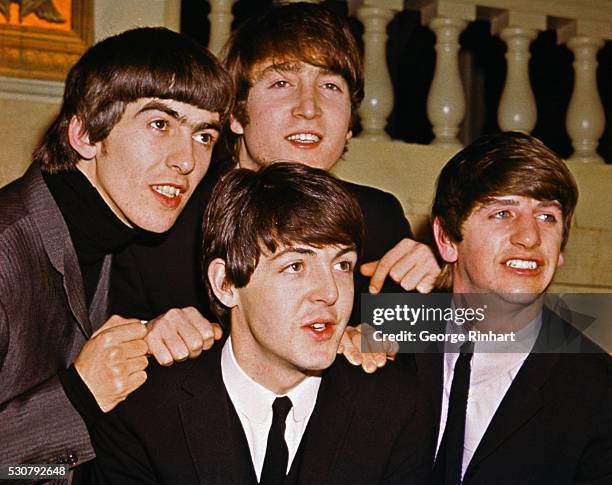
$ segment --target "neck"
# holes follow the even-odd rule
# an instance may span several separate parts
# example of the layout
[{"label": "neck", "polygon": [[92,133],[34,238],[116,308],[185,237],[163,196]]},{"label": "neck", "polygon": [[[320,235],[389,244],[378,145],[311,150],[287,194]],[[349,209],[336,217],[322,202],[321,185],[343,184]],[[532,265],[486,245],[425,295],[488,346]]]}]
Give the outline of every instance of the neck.
[{"label": "neck", "polygon": [[252,336],[245,338],[245,332],[236,331],[233,327],[231,331],[232,346],[236,360],[241,369],[254,381],[277,395],[284,395],[303,381],[309,374],[296,368],[281,358],[262,348]]}]

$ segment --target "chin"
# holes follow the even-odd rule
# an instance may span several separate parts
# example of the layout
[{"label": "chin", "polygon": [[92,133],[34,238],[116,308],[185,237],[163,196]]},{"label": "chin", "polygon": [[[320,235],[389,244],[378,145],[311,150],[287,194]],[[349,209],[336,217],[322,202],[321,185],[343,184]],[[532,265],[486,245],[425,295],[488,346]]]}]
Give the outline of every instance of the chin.
[{"label": "chin", "polygon": [[176,217],[169,219],[167,217],[160,217],[154,220],[147,220],[149,219],[141,220],[132,220],[132,224],[133,226],[148,232],[157,233],[162,233],[166,232],[172,228],[176,221]]}]

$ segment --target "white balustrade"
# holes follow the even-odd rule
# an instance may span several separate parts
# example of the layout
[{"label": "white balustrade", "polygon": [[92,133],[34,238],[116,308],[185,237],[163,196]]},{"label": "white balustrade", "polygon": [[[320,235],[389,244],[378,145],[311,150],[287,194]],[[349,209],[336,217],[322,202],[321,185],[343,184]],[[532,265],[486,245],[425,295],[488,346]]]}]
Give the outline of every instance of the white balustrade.
[{"label": "white balustrade", "polygon": [[537,30],[519,27],[506,27],[501,32],[500,36],[505,42],[507,46],[507,72],[506,79],[498,110],[498,123],[501,129],[505,131],[511,130],[527,132],[532,132],[537,120],[537,111],[535,99],[531,88],[529,76],[529,48],[531,41],[537,36]]},{"label": "white balustrade", "polygon": [[602,158],[596,152],[599,140],[605,128],[605,116],[603,106],[598,92],[596,75],[597,65],[596,55],[604,43],[601,38],[591,37],[582,35],[573,37],[566,43],[574,55],[574,70],[575,76],[574,87],[566,118],[566,126],[574,148],[574,152],[570,159],[585,162],[603,162]]},{"label": "white balustrade", "polygon": [[385,129],[387,119],[391,112],[394,103],[392,87],[386,60],[387,25],[394,15],[395,11],[390,8],[380,8],[368,6],[363,6],[357,9],[358,18],[364,23],[364,46],[365,53],[364,60],[365,96],[360,109],[361,121],[363,130],[360,136],[371,140],[384,140],[390,138]]},{"label": "white balustrade", "polygon": [[427,102],[427,111],[428,117],[433,126],[433,131],[435,135],[434,144],[453,145],[460,145],[457,137],[459,126],[465,115],[465,97],[459,70],[458,58],[459,46],[458,38],[467,23],[463,20],[455,18],[434,17],[428,25],[436,33],[436,44],[435,48],[437,54],[434,75]]},{"label": "white balustrade", "polygon": [[220,52],[230,35],[232,19],[232,7],[236,0],[209,0],[210,6],[209,20],[210,24],[210,37],[208,47],[215,55],[219,55]]}]

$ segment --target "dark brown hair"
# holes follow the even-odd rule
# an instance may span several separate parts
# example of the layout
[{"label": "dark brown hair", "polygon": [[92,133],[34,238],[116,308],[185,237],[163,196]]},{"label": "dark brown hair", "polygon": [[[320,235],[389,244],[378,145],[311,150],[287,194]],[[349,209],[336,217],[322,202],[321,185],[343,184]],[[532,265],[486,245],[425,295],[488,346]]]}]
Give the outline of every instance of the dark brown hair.
[{"label": "dark brown hair", "polygon": [[225,48],[225,65],[233,79],[236,90],[236,106],[233,114],[241,124],[247,125],[249,121],[246,110],[246,103],[253,80],[254,70],[259,63],[268,61],[279,65],[289,62],[304,62],[324,69],[342,76],[347,83],[351,102],[351,127],[358,117],[358,108],[363,98],[364,79],[362,62],[356,41],[345,19],[321,5],[299,2],[297,3],[276,5],[258,16],[250,19],[233,32]]},{"label": "dark brown hair", "polygon": [[236,169],[230,172],[216,184],[204,215],[202,230],[202,266],[204,279],[212,309],[222,321],[227,321],[228,310],[217,300],[206,276],[210,263],[218,257],[226,262],[226,282],[239,288],[247,285],[263,251],[273,255],[279,247],[299,243],[317,247],[328,245],[353,246],[359,254],[363,237],[363,219],[358,203],[342,182],[326,172],[300,164],[282,162],[267,166],[258,171]]},{"label": "dark brown hair", "polygon": [[518,132],[504,132],[492,135],[483,136],[456,154],[443,168],[438,178],[437,187],[431,214],[432,220],[438,218],[445,233],[455,242],[462,241],[461,227],[478,203],[486,202],[489,198],[506,195],[515,195],[529,197],[543,201],[559,201],[563,215],[563,236],[561,250],[566,246],[572,218],[578,199],[578,190],[575,180],[565,163],[539,140],[529,135]]},{"label": "dark brown hair", "polygon": [[205,48],[184,36],[164,28],[138,28],[106,39],[91,47],[70,70],[66,80],[62,106],[59,114],[46,133],[40,146],[34,153],[34,159],[40,162],[43,170],[51,173],[72,169],[80,159],[79,154],[69,144],[68,127],[73,116],[77,116],[92,143],[104,140],[123,114],[126,104],[142,98],[154,97],[187,103],[220,115],[221,123],[225,122],[232,108],[233,99],[231,79],[215,57]]}]

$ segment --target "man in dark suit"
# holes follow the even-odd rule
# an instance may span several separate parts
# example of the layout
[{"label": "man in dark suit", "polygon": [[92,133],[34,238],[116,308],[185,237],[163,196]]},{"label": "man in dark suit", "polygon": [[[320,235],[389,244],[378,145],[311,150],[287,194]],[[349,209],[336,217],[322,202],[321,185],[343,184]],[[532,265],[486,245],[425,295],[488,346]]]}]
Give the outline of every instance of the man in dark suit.
[{"label": "man in dark suit", "polygon": [[[319,5],[296,3],[276,6],[248,21],[234,32],[227,46],[225,63],[235,83],[237,100],[231,125],[234,156],[210,172],[238,166],[255,170],[279,160],[292,161],[329,170],[343,154],[358,116],[358,109],[363,96],[363,67],[357,44],[346,20]],[[170,308],[192,305],[208,313],[201,289],[202,278],[196,263],[199,246],[199,223],[214,176],[207,177],[173,230],[161,237],[138,241],[117,260],[117,270],[111,291],[117,312],[149,319]],[[381,291],[385,280],[393,280],[384,290],[391,291],[417,290],[423,292],[430,291],[439,272],[435,257],[428,247],[413,240],[409,225],[399,201],[392,195],[375,188],[346,183],[358,200],[365,218],[364,250],[360,262],[360,271],[355,271],[356,301],[351,323],[361,323],[359,294]],[[375,370],[374,361],[368,361],[366,368]],[[384,356],[378,356],[378,365],[385,364]]]},{"label": "man in dark suit", "polygon": [[68,74],[61,112],[50,127],[25,176],[0,190],[0,436],[0,463],[65,463],[73,466],[93,458],[93,450],[81,415],[94,414],[109,410],[146,379],[147,354],[194,356],[213,343],[213,329],[197,315],[185,310],[144,325],[138,320],[109,316],[107,299],[112,255],[140,231],[164,232],[171,227],[208,167],[212,150],[231,103],[230,80],[220,64],[207,50],[180,35],[165,29],[136,29],[105,40],[89,49]]},{"label": "man in dark suit", "polygon": [[612,483],[612,365],[610,357],[542,305],[542,298],[563,258],[578,194],[576,183],[566,165],[538,140],[523,133],[507,132],[479,139],[452,158],[440,173],[432,213],[434,235],[442,257],[448,263],[444,270],[451,279],[455,305],[478,296],[479,302],[488,304],[487,317],[471,329],[502,334],[512,332],[523,337],[503,350],[482,342],[467,344],[441,354],[417,354],[417,369],[422,381],[429,389],[438,426],[438,446],[434,474],[436,483],[448,485],[602,484]]},{"label": "man in dark suit", "polygon": [[334,363],[338,346],[350,315],[353,301],[353,272],[361,245],[363,225],[359,206],[344,184],[323,171],[299,164],[277,163],[256,171],[241,169],[230,172],[216,185],[204,216],[202,258],[211,305],[230,335],[224,343],[194,360],[149,372],[149,380],[117,408],[90,426],[96,455],[93,483],[112,484],[280,484],[287,483],[304,484],[427,484],[433,450],[432,424],[425,401],[416,384],[416,375],[391,365],[370,376],[341,359]]}]

